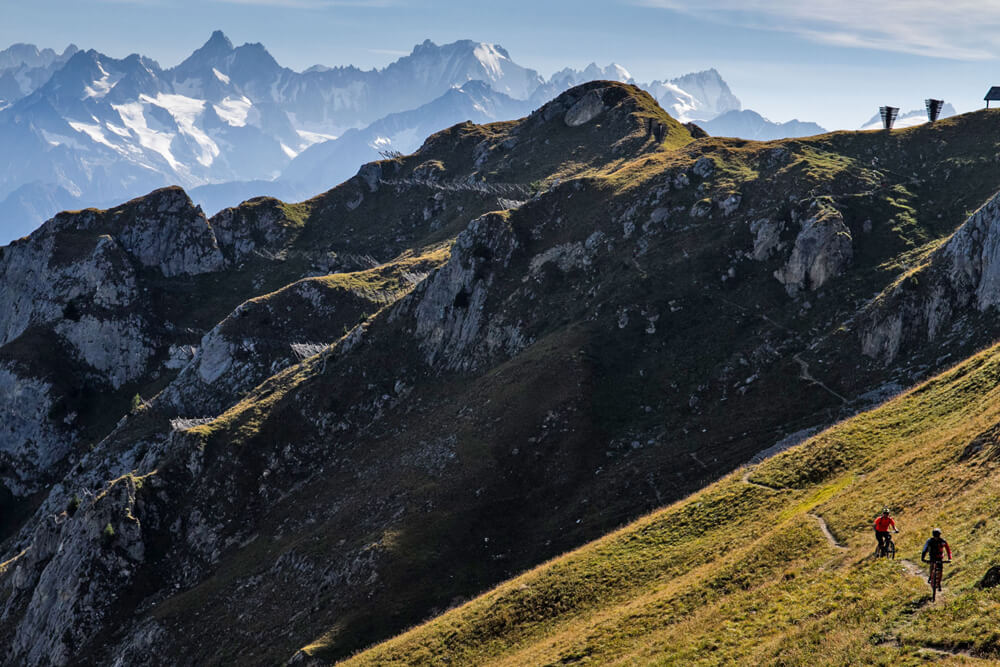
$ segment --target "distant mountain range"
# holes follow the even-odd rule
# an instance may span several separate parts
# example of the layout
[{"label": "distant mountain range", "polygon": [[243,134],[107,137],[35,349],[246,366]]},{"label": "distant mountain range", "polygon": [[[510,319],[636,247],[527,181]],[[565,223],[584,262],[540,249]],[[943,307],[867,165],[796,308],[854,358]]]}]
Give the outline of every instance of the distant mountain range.
[{"label": "distant mountain range", "polygon": [[[260,43],[236,47],[218,30],[202,47],[174,68],[164,69],[154,60],[135,54],[121,60],[70,45],[61,53],[20,43],[0,52],[0,144],[6,148],[0,155],[0,243],[21,236],[61,209],[101,206],[172,184],[183,185],[210,214],[256,194],[301,200],[333,187],[383,151],[413,152],[427,135],[466,119],[478,123],[519,118],[570,87],[598,78],[636,83],[620,64],[561,70],[547,80],[536,71],[517,64],[501,46],[465,40],[440,46],[428,40],[382,70],[315,66],[300,73],[281,66]],[[710,123],[722,114],[740,111],[742,105],[716,70],[710,70],[641,85],[669,112],[680,121],[699,121],[709,132],[761,138],[759,123]],[[767,139],[790,135],[800,129],[786,125],[767,126]]]},{"label": "distant mountain range", "polygon": [[18,43],[0,52],[0,109],[7,107],[15,100],[19,99],[44,84],[56,70],[62,67],[70,57],[79,50],[75,45],[68,46],[61,55],[50,49],[39,50],[35,45]]},{"label": "distant mountain range", "polygon": [[730,136],[763,141],[817,135],[827,131],[816,123],[793,120],[783,123],[775,123],[755,112],[750,110],[731,110],[719,115],[708,121],[698,124],[711,135],[720,136]]}]

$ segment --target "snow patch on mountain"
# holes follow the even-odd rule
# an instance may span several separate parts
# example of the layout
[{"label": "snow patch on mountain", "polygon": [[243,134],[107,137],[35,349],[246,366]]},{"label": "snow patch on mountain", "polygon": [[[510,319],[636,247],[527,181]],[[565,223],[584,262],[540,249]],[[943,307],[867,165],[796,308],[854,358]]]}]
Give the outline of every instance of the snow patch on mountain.
[{"label": "snow patch on mountain", "polygon": [[741,102],[731,91],[719,73],[714,69],[689,74],[667,81],[655,81],[643,87],[655,97],[662,107],[678,119],[684,121],[710,120],[728,111],[742,109]]},{"label": "snow patch on mountain", "polygon": [[100,79],[94,81],[89,85],[84,87],[84,98],[103,98],[120,80],[125,74],[117,72],[113,75],[105,70],[100,63],[96,63],[102,76]]},{"label": "snow patch on mountain", "polygon": [[104,136],[103,130],[99,124],[91,124],[69,121],[68,125],[78,132],[85,134],[93,141],[107,146],[113,149],[117,148]]},{"label": "snow patch on mountain", "polygon": [[179,170],[182,166],[174,157],[170,149],[173,136],[149,127],[144,111],[144,105],[141,101],[127,104],[112,106],[119,114],[124,126],[136,136],[140,146],[154,152],[162,157],[172,169]]}]

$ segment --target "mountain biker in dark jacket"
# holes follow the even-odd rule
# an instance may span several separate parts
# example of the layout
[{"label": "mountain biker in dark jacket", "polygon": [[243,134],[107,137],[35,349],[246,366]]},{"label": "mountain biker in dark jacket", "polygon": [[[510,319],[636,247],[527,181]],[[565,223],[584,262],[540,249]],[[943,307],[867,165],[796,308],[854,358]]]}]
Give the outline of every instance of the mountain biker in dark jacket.
[{"label": "mountain biker in dark jacket", "polygon": [[888,508],[884,508],[880,516],[875,519],[874,524],[874,528],[879,547],[883,549],[889,538],[889,530],[890,526],[896,533],[900,532],[896,529],[894,521],[891,516]]},{"label": "mountain biker in dark jacket", "polygon": [[946,551],[949,563],[952,557],[949,544],[941,537],[941,530],[936,528],[932,530],[932,537],[925,542],[921,556],[922,562],[930,562],[931,564],[928,580],[932,587],[941,590],[940,579],[940,570],[937,581],[935,581],[935,563],[944,563],[943,556]]},{"label": "mountain biker in dark jacket", "polygon": [[929,562],[944,561],[943,555],[946,551],[949,563],[952,558],[950,547],[947,542],[941,536],[941,530],[936,528],[932,530],[932,537],[925,542],[921,556],[922,562]]}]

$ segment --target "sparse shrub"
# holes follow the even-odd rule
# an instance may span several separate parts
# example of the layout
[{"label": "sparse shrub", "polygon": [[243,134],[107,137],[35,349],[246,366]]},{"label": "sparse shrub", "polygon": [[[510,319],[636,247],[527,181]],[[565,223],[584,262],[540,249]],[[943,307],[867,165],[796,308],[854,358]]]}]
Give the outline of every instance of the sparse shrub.
[{"label": "sparse shrub", "polygon": [[133,397],[131,401],[130,411],[133,415],[138,412],[143,408],[145,404],[140,394],[136,393]]},{"label": "sparse shrub", "polygon": [[79,495],[75,495],[68,501],[67,505],[66,510],[69,515],[73,516],[79,508],[82,501]]},{"label": "sparse shrub", "polygon": [[103,544],[107,545],[111,543],[115,536],[115,531],[113,525],[109,521],[101,532],[101,537]]}]

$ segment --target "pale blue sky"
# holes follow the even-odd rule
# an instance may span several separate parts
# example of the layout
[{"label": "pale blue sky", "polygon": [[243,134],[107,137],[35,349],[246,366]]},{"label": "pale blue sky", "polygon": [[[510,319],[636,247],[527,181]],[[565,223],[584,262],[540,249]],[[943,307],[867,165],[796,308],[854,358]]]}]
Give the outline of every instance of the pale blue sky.
[{"label": "pale blue sky", "polygon": [[0,0],[0,49],[19,41],[61,49],[69,42],[119,57],[136,51],[154,58],[168,68],[206,41],[213,29],[222,29],[235,44],[261,41],[281,64],[300,70],[312,64],[383,67],[428,37],[440,44],[464,38],[502,44],[516,62],[547,75],[564,66],[582,67],[591,61],[621,63],[640,81],[671,77],[715,66],[745,105],[775,120],[813,120],[831,129],[857,127],[886,103],[908,110],[922,107],[924,97],[943,97],[961,111],[979,108],[987,87],[1000,81],[996,54],[1000,53],[1000,0],[883,0],[877,3],[858,0],[711,0],[497,1],[421,0],[50,0],[35,2]]}]

